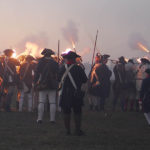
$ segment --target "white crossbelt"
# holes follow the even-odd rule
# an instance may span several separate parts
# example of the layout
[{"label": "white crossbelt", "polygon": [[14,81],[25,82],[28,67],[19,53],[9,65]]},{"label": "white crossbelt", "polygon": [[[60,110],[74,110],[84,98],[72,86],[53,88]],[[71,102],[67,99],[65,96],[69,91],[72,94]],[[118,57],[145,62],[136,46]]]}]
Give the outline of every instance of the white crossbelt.
[{"label": "white crossbelt", "polygon": [[8,65],[7,63],[8,61],[9,60],[5,59],[4,58],[5,68],[8,69],[11,75],[8,76],[8,81],[11,82],[13,81],[12,76],[15,74],[12,70]]},{"label": "white crossbelt", "polygon": [[[73,78],[70,72],[68,72],[68,77],[69,75],[70,80],[73,85],[74,88],[77,89],[77,87]],[[65,65],[66,71],[68,69],[67,65]]]},{"label": "white crossbelt", "polygon": [[67,64],[65,64],[65,66],[66,70],[62,77],[60,84],[63,84],[66,77],[71,69],[74,65],[75,64],[73,64],[68,67],[67,68]]},{"label": "white crossbelt", "polygon": [[12,75],[14,75],[14,73],[10,67],[8,65],[6,59],[4,60],[6,68],[9,70]]},{"label": "white crossbelt", "polygon": [[59,86],[61,90],[59,91],[59,95],[61,95],[62,94],[64,82],[66,77],[71,69],[74,65],[75,64],[73,64],[68,67],[67,68],[67,64],[65,64],[65,66],[66,70],[61,79],[61,81],[59,85]]}]

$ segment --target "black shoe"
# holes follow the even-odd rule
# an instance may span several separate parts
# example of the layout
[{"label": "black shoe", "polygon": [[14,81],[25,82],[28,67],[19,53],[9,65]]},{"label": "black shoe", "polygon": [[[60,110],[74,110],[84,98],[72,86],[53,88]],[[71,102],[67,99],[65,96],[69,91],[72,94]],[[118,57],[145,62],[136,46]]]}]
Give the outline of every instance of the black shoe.
[{"label": "black shoe", "polygon": [[90,105],[89,108],[90,111],[93,111],[93,105]]},{"label": "black shoe", "polygon": [[70,130],[69,132],[68,130],[66,133],[67,136],[70,136],[71,134]]},{"label": "black shoe", "polygon": [[57,122],[53,121],[50,121],[51,124],[55,124]]},{"label": "black shoe", "polygon": [[85,133],[81,130],[77,131],[75,133],[76,136],[85,136]]},{"label": "black shoe", "polygon": [[139,109],[136,109],[136,112],[139,112]]},{"label": "black shoe", "polygon": [[131,109],[128,111],[132,112],[135,110]]},{"label": "black shoe", "polygon": [[37,124],[42,124],[42,120],[37,120]]},{"label": "black shoe", "polygon": [[11,112],[11,110],[9,106],[6,106],[5,111],[7,112]]},{"label": "black shoe", "polygon": [[95,111],[99,111],[99,110],[98,106],[95,106]]}]

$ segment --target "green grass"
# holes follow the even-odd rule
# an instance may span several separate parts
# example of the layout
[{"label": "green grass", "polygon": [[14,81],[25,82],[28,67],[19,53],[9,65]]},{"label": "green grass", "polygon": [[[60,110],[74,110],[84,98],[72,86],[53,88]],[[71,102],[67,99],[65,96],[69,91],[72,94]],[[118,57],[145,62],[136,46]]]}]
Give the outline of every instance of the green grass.
[{"label": "green grass", "polygon": [[[86,136],[79,137],[75,136],[66,136],[65,133],[63,122],[61,114],[57,114],[57,124],[53,125],[49,123],[49,118],[48,113],[45,113],[44,120],[43,124],[39,125],[36,124],[36,113],[32,113],[22,112],[24,113],[14,112],[10,113],[6,112],[0,112],[0,150],[95,150],[150,150],[150,127],[147,126],[147,123],[142,113],[130,112],[122,113],[124,112],[117,112],[113,113],[111,118],[109,117],[104,117],[104,114],[100,112],[89,112],[85,107],[83,114],[83,129],[86,133]],[[72,122],[72,129],[73,127],[73,120]]]}]

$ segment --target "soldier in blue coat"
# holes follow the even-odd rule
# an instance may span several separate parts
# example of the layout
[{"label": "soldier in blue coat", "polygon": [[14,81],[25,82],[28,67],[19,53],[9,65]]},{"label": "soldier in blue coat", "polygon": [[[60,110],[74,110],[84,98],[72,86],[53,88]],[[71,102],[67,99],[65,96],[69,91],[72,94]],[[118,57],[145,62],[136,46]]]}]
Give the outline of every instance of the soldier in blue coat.
[{"label": "soldier in blue coat", "polygon": [[146,74],[146,78],[143,80],[141,89],[140,94],[140,101],[142,101],[143,111],[144,111],[144,115],[150,127],[150,69],[147,69],[145,70]]},{"label": "soldier in blue coat", "polygon": [[[62,85],[60,97],[60,106],[64,115],[64,122],[66,130],[67,135],[70,135],[71,133],[70,125],[71,115],[71,111],[75,112],[74,113],[75,132],[76,136],[77,134],[78,136],[83,135],[83,131],[81,129],[81,118],[82,114],[83,98],[81,90],[82,83],[84,83],[88,80],[87,79],[86,75],[82,67],[77,64],[76,63],[75,59],[80,56],[75,53],[76,52],[71,51],[63,55],[63,57],[65,60],[65,64],[60,68],[59,75],[59,80],[61,81]],[[66,73],[67,69],[68,70],[69,73]],[[66,76],[65,77],[65,72],[66,74]]]}]

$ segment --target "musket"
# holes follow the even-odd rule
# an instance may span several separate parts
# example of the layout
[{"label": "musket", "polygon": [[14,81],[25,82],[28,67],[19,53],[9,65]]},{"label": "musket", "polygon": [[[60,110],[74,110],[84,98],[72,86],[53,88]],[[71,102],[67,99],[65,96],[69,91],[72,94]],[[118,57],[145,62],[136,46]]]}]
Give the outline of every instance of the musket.
[{"label": "musket", "polygon": [[[94,47],[92,61],[92,63],[90,72],[88,76],[89,79],[87,83],[87,88],[88,86],[90,83],[90,77],[92,72],[94,59],[96,47],[98,35],[98,30],[97,30],[95,42]],[[87,95],[88,91],[88,87],[86,90],[85,94],[86,93]]]},{"label": "musket", "polygon": [[118,64],[119,61],[118,60],[108,59],[109,60],[114,64]]},{"label": "musket", "polygon": [[94,47],[92,60],[92,67],[93,65],[93,64],[95,53],[96,46],[97,42],[98,34],[98,30],[97,30],[95,42]]},{"label": "musket", "polygon": [[59,59],[60,53],[60,40],[58,40],[58,66],[60,62],[60,57]]},{"label": "musket", "polygon": [[[57,88],[55,97],[56,101],[56,105],[58,112],[59,110],[59,100],[58,87]],[[60,62],[60,40],[58,40],[58,54],[57,52],[58,62],[57,60],[58,64],[59,65]],[[58,65],[58,68],[60,67]],[[58,79],[58,74],[57,77]],[[59,73],[59,69],[58,70]]]}]

